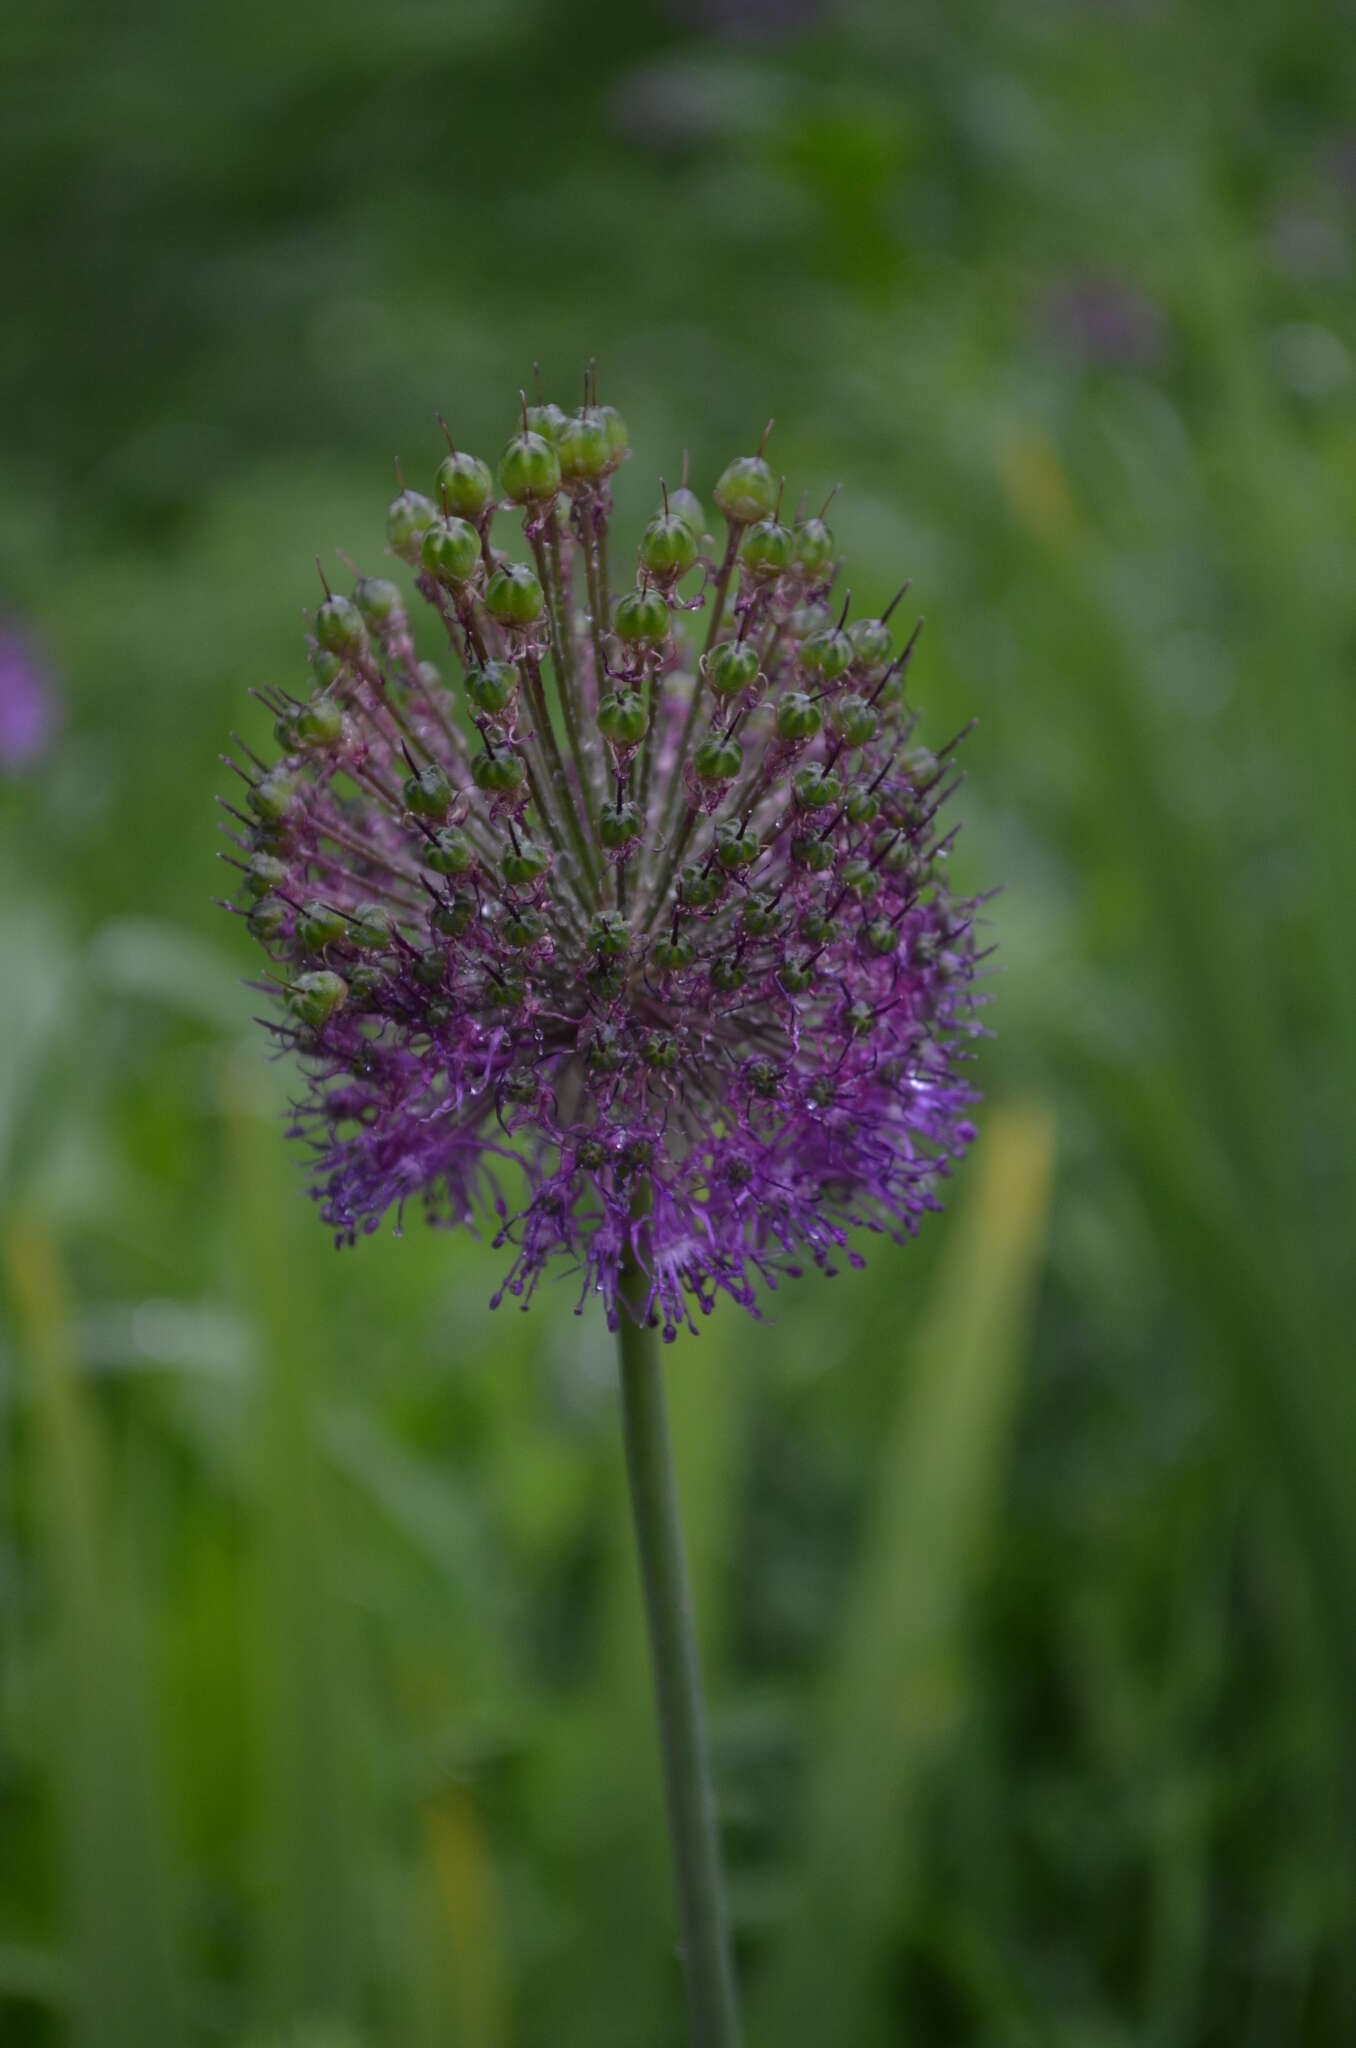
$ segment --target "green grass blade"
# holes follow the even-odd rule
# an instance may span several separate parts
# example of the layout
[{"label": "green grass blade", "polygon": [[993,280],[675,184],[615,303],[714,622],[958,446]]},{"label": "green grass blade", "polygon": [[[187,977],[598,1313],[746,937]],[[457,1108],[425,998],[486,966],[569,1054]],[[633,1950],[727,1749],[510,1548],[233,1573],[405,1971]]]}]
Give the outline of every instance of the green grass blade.
[{"label": "green grass blade", "polygon": [[992,1112],[976,1162],[978,1176],[951,1238],[930,1315],[914,1343],[912,1365],[880,1456],[877,1501],[840,1642],[807,1799],[802,1888],[754,2015],[755,2042],[844,2040],[860,2048],[884,2036],[875,1973],[883,1940],[905,1910],[911,1880],[909,1822],[930,1761],[955,1717],[962,1678],[960,1647],[966,1596],[992,1530],[1024,1352],[1028,1311],[1043,1242],[1053,1156],[1052,1122],[1041,1109]]}]

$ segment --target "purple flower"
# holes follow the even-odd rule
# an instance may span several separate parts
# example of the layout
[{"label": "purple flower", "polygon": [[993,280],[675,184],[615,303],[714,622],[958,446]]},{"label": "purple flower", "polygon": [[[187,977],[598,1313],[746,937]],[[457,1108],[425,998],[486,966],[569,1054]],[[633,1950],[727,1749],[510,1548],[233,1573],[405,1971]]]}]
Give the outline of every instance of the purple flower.
[{"label": "purple flower", "polygon": [[1039,323],[1057,349],[1071,362],[1113,369],[1144,372],[1160,368],[1166,355],[1167,333],[1163,312],[1154,302],[1121,279],[1074,274],[1060,280],[1046,291],[1038,308]]},{"label": "purple flower", "polygon": [[51,680],[25,637],[15,630],[0,625],[0,773],[18,775],[36,764],[49,748],[59,722],[59,706]]},{"label": "purple flower", "polygon": [[[594,391],[578,414],[528,406],[498,472],[450,444],[429,499],[402,484],[386,529],[459,672],[451,687],[419,653],[406,603],[395,583],[361,576],[351,598],[327,592],[315,615],[309,696],[264,691],[284,753],[270,768],[247,751],[234,861],[245,875],[237,909],[269,953],[274,1038],[299,1055],[306,1084],[291,1125],[314,1149],[314,1194],[342,1244],[416,1198],[434,1223],[489,1224],[511,1261],[503,1291],[527,1303],[546,1268],[568,1261],[615,1325],[623,1264],[639,1265],[666,1337],[723,1293],[757,1313],[757,1282],[861,1261],[853,1230],[911,1234],[973,1134],[964,1061],[974,1022],[975,905],[952,900],[937,815],[950,787],[949,755],[915,747],[904,681],[918,632],[898,652],[888,617],[852,619],[824,516],[781,518],[782,490],[761,449],[729,464],[713,491],[727,534],[716,548],[686,476],[644,529],[635,584],[612,603],[606,594],[611,477],[628,452],[625,425]],[[526,562],[501,555],[491,536],[496,512],[521,511]]]}]

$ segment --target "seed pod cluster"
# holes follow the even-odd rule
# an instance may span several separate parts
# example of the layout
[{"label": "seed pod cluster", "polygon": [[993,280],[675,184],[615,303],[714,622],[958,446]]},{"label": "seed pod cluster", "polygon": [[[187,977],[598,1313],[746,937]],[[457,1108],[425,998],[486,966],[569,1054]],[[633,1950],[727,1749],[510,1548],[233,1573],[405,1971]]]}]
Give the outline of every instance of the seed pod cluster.
[{"label": "seed pod cluster", "polygon": [[973,1133],[966,1060],[975,1031],[975,905],[950,896],[938,813],[953,784],[950,749],[920,749],[905,684],[918,633],[899,643],[890,616],[853,617],[825,515],[783,515],[784,490],[762,447],[729,463],[710,493],[726,530],[718,545],[688,480],[660,497],[623,590],[608,588],[612,477],[630,452],[624,421],[589,388],[579,410],[525,402],[497,469],[451,444],[425,495],[402,484],[386,518],[391,556],[411,574],[422,625],[396,577],[358,577],[351,596],[326,588],[312,620],[309,689],[265,691],[282,758],[231,760],[246,785],[228,826],[241,883],[231,903],[267,955],[268,1030],[298,1056],[305,1085],[291,1127],[313,1150],[313,1190],[340,1243],[417,1201],[435,1224],[488,1224],[511,1261],[503,1292],[526,1303],[549,1267],[572,1266],[615,1323],[623,1263],[639,1264],[666,1337],[723,1293],[757,1314],[760,1283],[862,1257],[854,1232],[911,1233]]}]

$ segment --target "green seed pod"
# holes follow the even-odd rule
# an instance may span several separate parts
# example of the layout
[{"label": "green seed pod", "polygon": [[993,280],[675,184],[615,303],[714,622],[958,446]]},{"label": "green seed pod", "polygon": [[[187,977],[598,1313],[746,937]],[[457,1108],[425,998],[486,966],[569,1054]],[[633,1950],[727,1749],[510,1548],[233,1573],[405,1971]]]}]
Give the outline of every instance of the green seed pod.
[{"label": "green seed pod", "polygon": [[668,493],[668,509],[670,514],[682,520],[692,535],[695,543],[699,545],[704,535],[706,525],[704,508],[698,496],[684,485]]},{"label": "green seed pod", "polygon": [[500,463],[499,478],[504,494],[516,504],[547,503],[554,499],[561,486],[561,465],[552,443],[530,429],[513,437],[507,445]]},{"label": "green seed pod", "polygon": [[875,1021],[874,1014],[870,1006],[861,1000],[856,1000],[848,1006],[844,1016],[845,1025],[850,1035],[857,1038],[865,1038],[873,1033]]},{"label": "green seed pod", "polygon": [[873,673],[885,668],[893,658],[894,650],[893,636],[887,624],[879,618],[862,618],[848,628],[848,635],[853,647],[855,664],[860,669]]},{"label": "green seed pod", "polygon": [[645,700],[638,691],[624,689],[608,693],[600,702],[597,715],[598,725],[604,737],[614,745],[624,747],[637,745],[644,737],[649,721]]},{"label": "green seed pod", "polygon": [[454,517],[436,520],[424,534],[421,554],[422,566],[437,581],[450,589],[462,588],[475,574],[481,557],[480,537],[475,527],[466,518]]},{"label": "green seed pod", "polygon": [[[461,938],[476,917],[476,899],[468,893],[461,893],[453,896],[450,901],[438,903],[432,911],[430,921],[433,929],[441,935],[452,938]],[[441,981],[441,970],[436,978]],[[438,956],[441,965],[442,957],[440,952]]]},{"label": "green seed pod", "polygon": [[566,485],[596,483],[607,474],[612,465],[606,423],[591,409],[565,419],[556,443],[561,476]]},{"label": "green seed pod", "polygon": [[697,538],[688,522],[678,512],[656,514],[646,528],[640,544],[639,557],[642,567],[660,582],[675,582],[692,569],[697,559]]},{"label": "green seed pod", "polygon": [[368,637],[361,613],[352,601],[341,595],[329,595],[317,610],[315,623],[316,637],[322,647],[342,658],[358,656],[366,650]]},{"label": "green seed pod", "polygon": [[823,873],[833,865],[834,854],[832,846],[826,841],[814,834],[799,834],[792,837],[790,850],[792,861],[798,866],[810,873]]},{"label": "green seed pod", "polygon": [[546,873],[550,865],[550,856],[546,849],[530,841],[520,840],[518,846],[505,853],[501,862],[501,872],[506,883],[512,888],[528,888]]},{"label": "green seed pod", "polygon": [[333,971],[321,970],[302,974],[292,985],[288,992],[289,1006],[299,1021],[313,1029],[320,1029],[347,1000],[348,986],[344,979]]},{"label": "green seed pod", "polygon": [[831,566],[834,552],[834,539],[824,519],[813,517],[798,524],[794,530],[793,557],[795,564],[807,578],[814,580],[822,576]]},{"label": "green seed pod", "polygon": [[336,745],[343,735],[344,723],[342,707],[335,699],[320,697],[299,708],[294,715],[292,725],[294,740],[299,746],[318,749]]},{"label": "green seed pod", "polygon": [[859,857],[845,862],[840,877],[842,884],[861,902],[867,902],[879,891],[880,876],[868,861]]},{"label": "green seed pod", "polygon": [[747,969],[736,956],[718,958],[712,962],[709,970],[712,987],[721,993],[732,993],[742,988],[747,980]]},{"label": "green seed pod", "polygon": [[429,762],[416,773],[407,777],[403,784],[403,797],[407,810],[419,817],[439,822],[445,819],[451,806],[452,793],[444,772],[436,762]]},{"label": "green seed pod", "polygon": [[700,781],[709,785],[729,784],[739,772],[742,762],[742,749],[738,741],[712,733],[699,743],[692,756],[693,772]]},{"label": "green seed pod", "polygon": [[753,685],[759,674],[758,651],[750,641],[725,641],[718,644],[702,657],[701,673],[717,698],[727,701]]},{"label": "green seed pod", "polygon": [[[576,1164],[586,1171],[597,1172],[608,1164],[607,1147],[597,1138],[583,1136],[576,1145]],[[608,1066],[607,1054],[614,1049],[609,1045],[606,1049],[595,1050],[597,1042],[589,1048],[589,1063],[596,1068]]]},{"label": "green seed pod", "polygon": [[599,837],[604,847],[611,851],[619,851],[628,847],[641,837],[643,822],[637,806],[624,799],[621,803],[606,803],[600,807],[598,822]]},{"label": "green seed pod", "polygon": [[746,530],[740,549],[739,558],[742,566],[752,577],[774,578],[786,572],[792,561],[793,539],[792,531],[773,517],[756,522]]},{"label": "green seed pod", "polygon": [[490,470],[482,460],[463,451],[449,453],[440,464],[436,477],[436,490],[439,503],[444,506],[447,514],[477,522],[494,500],[494,486]]},{"label": "green seed pod", "polygon": [[291,835],[286,821],[280,823],[261,819],[254,827],[249,842],[251,851],[263,851],[285,858],[290,850]]},{"label": "green seed pod", "polygon": [[307,952],[320,952],[328,945],[340,943],[346,936],[348,927],[343,913],[319,901],[314,900],[304,905],[298,917],[296,931],[298,940]]},{"label": "green seed pod", "polygon": [[865,746],[874,736],[880,721],[875,708],[859,695],[850,692],[830,702],[829,715],[832,730],[851,747]]},{"label": "green seed pod", "polygon": [[275,767],[263,776],[247,793],[247,804],[265,824],[281,824],[291,815],[298,801],[295,777],[283,767]]},{"label": "green seed pod", "polygon": [[693,864],[684,868],[680,877],[678,889],[679,900],[686,907],[696,910],[710,908],[718,902],[724,893],[726,885],[725,877],[719,869],[710,869]]},{"label": "green seed pod", "polygon": [[833,624],[831,615],[823,604],[816,603],[800,605],[793,610],[786,622],[785,630],[789,638],[798,643],[803,642],[817,632]]},{"label": "green seed pod", "polygon": [[[441,946],[434,945],[424,950],[415,957],[412,970],[416,979],[422,986],[430,988],[440,987],[444,982],[446,974],[446,958]],[[437,921],[446,912],[450,914],[452,906],[441,906],[433,914],[432,921],[437,929],[444,929]]]},{"label": "green seed pod", "polygon": [[595,1072],[610,1074],[619,1071],[626,1061],[626,1047],[613,1028],[604,1026],[589,1042],[585,1055],[587,1065]]},{"label": "green seed pod", "polygon": [[471,844],[464,832],[454,826],[444,826],[425,849],[424,861],[431,871],[446,876],[464,875],[474,866],[475,857]]},{"label": "green seed pod", "polygon": [[588,985],[595,998],[601,1003],[608,1004],[619,998],[625,985],[625,973],[622,966],[614,961],[600,959],[594,962],[586,976]]},{"label": "green seed pod", "polygon": [[873,953],[883,957],[890,957],[897,951],[899,935],[893,924],[887,919],[876,919],[867,927],[864,935],[866,944]]},{"label": "green seed pod", "polygon": [[614,470],[628,454],[630,449],[629,434],[625,421],[617,409],[609,404],[604,404],[591,409],[602,422],[607,438],[611,466]]},{"label": "green seed pod", "polygon": [[282,936],[292,916],[290,906],[278,896],[266,895],[253,904],[247,915],[247,923],[252,935],[263,943],[268,944]]},{"label": "green seed pod", "polygon": [[500,925],[500,931],[506,943],[518,950],[525,950],[540,940],[545,932],[545,922],[539,914],[527,908],[518,908],[505,916]]},{"label": "green seed pod", "polygon": [[526,1000],[526,987],[518,980],[489,978],[486,982],[483,993],[485,1003],[495,1009],[510,1010],[520,1008]]},{"label": "green seed pod", "polygon": [[589,945],[602,957],[611,959],[624,958],[628,950],[630,935],[626,921],[617,911],[605,910],[595,914],[589,928]]},{"label": "green seed pod", "polygon": [[837,680],[850,667],[853,656],[852,644],[845,633],[829,628],[814,632],[801,643],[798,657],[802,667],[809,675],[826,682]]},{"label": "green seed pod", "polygon": [[887,791],[882,807],[885,815],[890,822],[905,829],[912,830],[921,826],[925,816],[925,804],[920,794],[914,790],[906,788]]},{"label": "green seed pod", "polygon": [[387,539],[392,551],[412,566],[419,563],[423,536],[438,514],[434,503],[422,494],[403,489],[388,507],[386,526]]},{"label": "green seed pod", "polygon": [[776,717],[777,730],[781,739],[788,742],[799,742],[811,738],[820,731],[823,721],[819,707],[805,692],[791,690],[778,701]]},{"label": "green seed pod", "polygon": [[785,992],[791,995],[805,993],[812,985],[814,978],[814,970],[806,963],[787,963],[779,971],[779,979]]},{"label": "green seed pod", "polygon": [[796,772],[792,780],[793,800],[797,809],[808,811],[817,811],[832,807],[841,800],[843,789],[842,780],[836,771],[819,762],[811,762]]},{"label": "green seed pod", "polygon": [[354,601],[368,629],[376,634],[404,617],[403,595],[398,586],[388,579],[375,577],[361,577],[355,586]]},{"label": "green seed pod", "polygon": [[521,757],[504,747],[492,752],[488,751],[474,758],[471,765],[473,782],[485,793],[505,794],[517,791],[525,781],[525,767]]},{"label": "green seed pod", "polygon": [[654,966],[663,973],[685,969],[691,965],[694,955],[691,943],[681,935],[658,938],[652,944],[649,957]]},{"label": "green seed pod", "polygon": [[507,662],[489,661],[482,667],[468,670],[465,679],[465,689],[468,700],[477,711],[489,717],[499,716],[509,707],[519,687],[520,675],[515,665]]},{"label": "green seed pod", "polygon": [[899,874],[909,870],[914,858],[908,839],[901,830],[896,830],[879,834],[873,844],[873,854],[877,868],[884,873]]},{"label": "green seed pod", "polygon": [[541,584],[532,570],[524,564],[503,564],[490,577],[485,596],[486,607],[499,624],[512,628],[528,628],[542,617],[544,602]]},{"label": "green seed pod", "polygon": [[316,646],[310,651],[309,664],[318,686],[323,690],[329,687],[343,674],[343,663],[327,648]]},{"label": "green seed pod", "polygon": [[780,1072],[773,1063],[763,1058],[752,1061],[746,1071],[746,1076],[751,1092],[761,1099],[771,1099],[777,1094],[780,1078]]},{"label": "green seed pod", "polygon": [[737,820],[725,820],[717,828],[714,841],[715,858],[725,872],[735,872],[750,866],[761,850],[757,834],[751,830],[742,828]]},{"label": "green seed pod", "polygon": [[832,1078],[826,1075],[815,1077],[807,1092],[811,1101],[822,1110],[832,1107],[837,1098],[837,1087]]},{"label": "green seed pod", "polygon": [[567,421],[567,417],[562,408],[552,402],[540,402],[527,407],[526,422],[529,430],[554,445],[558,445],[560,434]]},{"label": "green seed pod", "polygon": [[380,905],[367,904],[360,907],[347,921],[346,940],[357,951],[382,951],[391,944],[395,929],[395,922],[390,912]]},{"label": "green seed pod", "polygon": [[273,729],[275,739],[280,747],[286,752],[295,751],[298,745],[296,724],[298,707],[288,705],[275,719]]},{"label": "green seed pod", "polygon": [[833,919],[821,908],[809,907],[802,913],[798,926],[800,936],[809,944],[817,947],[831,943],[839,937],[840,925]]},{"label": "green seed pod", "polygon": [[[350,1008],[365,1013],[376,1009],[383,984],[383,978],[378,968],[363,962],[355,962],[346,975],[349,992],[348,1000]],[[360,1063],[371,1059],[369,1054],[359,1056]],[[355,1063],[355,1072],[370,1070]]]},{"label": "green seed pod", "polygon": [[849,822],[854,825],[861,825],[873,822],[880,810],[880,799],[869,783],[861,782],[849,786],[845,809]]},{"label": "green seed pod", "polygon": [[256,899],[263,898],[286,882],[289,871],[286,864],[276,856],[265,852],[256,852],[250,860],[245,885],[249,894]]},{"label": "green seed pod", "polygon": [[654,1072],[671,1073],[677,1068],[681,1057],[681,1047],[679,1041],[672,1033],[665,1031],[653,1031],[645,1038],[641,1047],[641,1059]]},{"label": "green seed pod", "polygon": [[613,629],[619,639],[626,645],[660,644],[668,637],[670,619],[668,605],[663,596],[656,588],[634,590],[621,597],[616,606],[613,621]]},{"label": "green seed pod", "polygon": [[746,525],[771,516],[775,510],[780,486],[769,465],[760,454],[735,458],[726,468],[717,482],[713,493],[717,506],[731,525]]},{"label": "green seed pod", "polygon": [[781,924],[781,915],[771,894],[765,891],[750,894],[743,907],[741,919],[744,930],[752,937],[767,937],[775,934]]}]

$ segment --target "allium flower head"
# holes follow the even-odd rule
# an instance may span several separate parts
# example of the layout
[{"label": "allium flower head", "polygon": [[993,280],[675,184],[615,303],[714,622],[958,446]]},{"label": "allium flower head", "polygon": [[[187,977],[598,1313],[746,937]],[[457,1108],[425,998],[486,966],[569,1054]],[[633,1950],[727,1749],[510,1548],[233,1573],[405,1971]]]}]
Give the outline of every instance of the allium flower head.
[{"label": "allium flower head", "polygon": [[503,1288],[525,1304],[549,1265],[570,1264],[616,1323],[622,1275],[669,1336],[723,1292],[756,1313],[756,1281],[860,1259],[851,1231],[911,1232],[972,1135],[963,1059],[974,1024],[974,905],[952,900],[937,817],[948,788],[948,757],[916,747],[904,682],[918,632],[900,647],[886,616],[854,617],[825,516],[790,515],[764,447],[731,461],[712,491],[725,536],[717,545],[687,477],[658,501],[619,595],[609,588],[610,479],[630,451],[622,418],[596,397],[575,412],[526,403],[496,472],[452,443],[426,495],[402,485],[387,514],[390,550],[408,569],[450,672],[423,658],[404,590],[387,577],[358,576],[350,596],[325,589],[313,619],[310,692],[266,691],[283,757],[269,767],[246,750],[234,860],[244,877],[235,905],[269,956],[270,1032],[299,1055],[306,1084],[292,1126],[314,1149],[313,1191],[341,1243],[417,1198],[433,1223],[488,1223],[512,1261]]}]

